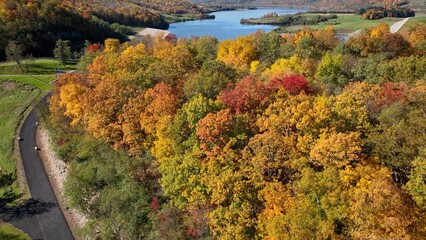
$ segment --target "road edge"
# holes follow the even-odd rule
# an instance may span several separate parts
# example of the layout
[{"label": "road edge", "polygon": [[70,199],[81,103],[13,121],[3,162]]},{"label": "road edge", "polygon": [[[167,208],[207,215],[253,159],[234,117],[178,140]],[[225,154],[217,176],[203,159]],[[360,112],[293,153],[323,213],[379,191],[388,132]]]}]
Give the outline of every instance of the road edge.
[{"label": "road edge", "polygon": [[[64,195],[61,188],[57,185],[59,185],[55,177],[54,169],[54,167],[48,158],[57,158],[54,156],[49,156],[48,150],[47,148],[52,148],[51,143],[42,143],[42,133],[44,130],[48,138],[51,138],[49,131],[45,124],[44,120],[40,119],[40,123],[36,131],[36,140],[37,144],[40,148],[39,155],[53,190],[59,205],[71,231],[76,240],[84,239],[79,232],[83,226],[79,226],[79,220],[76,214],[77,210],[68,206]],[[68,168],[68,165],[65,167]]]},{"label": "road edge", "polygon": [[16,173],[16,180],[20,189],[22,193],[21,199],[27,199],[31,198],[31,194],[27,180],[26,175],[23,164],[19,146],[19,138],[22,127],[24,123],[28,116],[41,99],[49,93],[44,91],[39,88],[36,88],[40,91],[37,97],[36,97],[26,106],[24,106],[21,112],[21,119],[15,131],[15,135],[13,147],[13,159],[15,163]]}]

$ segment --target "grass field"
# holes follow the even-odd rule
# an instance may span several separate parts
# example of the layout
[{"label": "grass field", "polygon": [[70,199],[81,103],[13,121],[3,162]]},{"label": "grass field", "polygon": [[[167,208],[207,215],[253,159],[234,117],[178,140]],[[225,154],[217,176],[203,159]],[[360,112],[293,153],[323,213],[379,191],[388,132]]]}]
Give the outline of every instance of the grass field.
[{"label": "grass field", "polygon": [[15,81],[32,85],[37,87],[41,89],[42,90],[48,90],[52,88],[52,85],[48,83],[50,82],[56,78],[55,75],[0,75],[0,79],[5,80],[11,80]]},{"label": "grass field", "polygon": [[54,69],[63,70],[72,70],[76,69],[75,64],[71,65],[66,65],[65,69],[57,60],[51,59],[36,59],[32,61],[26,60],[21,62],[23,66],[27,71],[26,73],[22,73],[20,69],[15,62],[8,62],[0,63],[0,75],[7,74],[22,74],[43,75],[47,75],[54,74]]},{"label": "grass field", "polygon": [[[361,18],[361,16],[352,14],[338,14],[338,18],[332,19],[328,21],[321,23],[317,25],[308,25],[311,29],[315,30],[324,28],[328,26],[332,26],[337,32],[342,33],[350,33],[362,29],[372,28],[383,22],[387,23],[387,24],[391,25],[395,22],[399,21],[401,19],[389,18],[385,18],[378,20],[366,20]],[[286,31],[292,32],[308,26],[291,26],[284,29]]]},{"label": "grass field", "polygon": [[68,71],[76,69],[76,65],[66,65],[65,69],[57,60],[51,59],[38,59],[31,61],[23,61],[22,64],[26,70],[23,74],[20,69],[15,62],[6,62],[0,63],[0,80],[11,80],[32,85],[37,87],[44,91],[51,89],[53,85],[49,84],[49,83],[56,78],[55,74],[55,70]]},{"label": "grass field", "polygon": [[[403,19],[399,18],[385,18],[377,20],[366,20],[361,18],[361,16],[352,14],[338,14],[338,18],[329,20],[330,21],[323,22],[317,25],[301,26],[290,26],[283,29],[284,31],[289,32],[294,32],[299,30],[304,27],[309,27],[314,30],[325,28],[327,26],[331,26],[339,33],[350,33],[358,30],[372,28],[383,22],[387,23],[390,27],[394,23]],[[426,23],[426,14],[418,14],[417,16],[409,19],[408,23],[417,22],[421,22]],[[311,15],[317,15],[316,13]]]},{"label": "grass field", "polygon": [[426,24],[426,14],[416,14],[416,16],[414,17],[409,19],[408,22],[408,23],[417,22],[422,22]]},{"label": "grass field", "polygon": [[0,223],[0,239],[5,240],[31,240],[31,238],[27,235],[21,231],[15,228],[11,225],[7,223],[1,222]]}]

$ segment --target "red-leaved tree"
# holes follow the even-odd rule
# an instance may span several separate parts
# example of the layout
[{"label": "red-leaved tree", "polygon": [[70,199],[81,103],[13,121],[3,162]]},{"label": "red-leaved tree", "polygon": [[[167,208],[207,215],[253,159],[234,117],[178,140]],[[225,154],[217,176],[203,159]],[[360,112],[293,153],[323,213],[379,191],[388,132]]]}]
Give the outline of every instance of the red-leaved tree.
[{"label": "red-leaved tree", "polygon": [[270,81],[269,80],[268,87],[274,90],[278,89],[283,88],[293,95],[297,95],[303,91],[307,94],[311,93],[311,90],[309,86],[308,82],[304,76],[290,75],[289,75],[285,77],[281,79],[282,78],[275,78]]}]

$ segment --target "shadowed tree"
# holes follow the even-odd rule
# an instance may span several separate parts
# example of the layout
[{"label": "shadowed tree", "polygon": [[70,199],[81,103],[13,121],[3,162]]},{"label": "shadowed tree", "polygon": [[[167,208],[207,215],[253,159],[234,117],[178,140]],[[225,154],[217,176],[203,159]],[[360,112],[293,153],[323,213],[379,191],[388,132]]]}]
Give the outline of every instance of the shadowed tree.
[{"label": "shadowed tree", "polygon": [[53,51],[54,56],[56,57],[61,64],[65,67],[65,65],[71,56],[72,54],[69,44],[69,42],[70,41],[66,40],[59,39],[56,43],[55,48]]},{"label": "shadowed tree", "polygon": [[21,72],[24,72],[23,65],[22,67],[21,60],[23,60],[23,47],[15,42],[16,41],[9,41],[9,42],[5,49],[6,56],[8,61],[12,61],[16,62],[17,66],[20,68]]}]

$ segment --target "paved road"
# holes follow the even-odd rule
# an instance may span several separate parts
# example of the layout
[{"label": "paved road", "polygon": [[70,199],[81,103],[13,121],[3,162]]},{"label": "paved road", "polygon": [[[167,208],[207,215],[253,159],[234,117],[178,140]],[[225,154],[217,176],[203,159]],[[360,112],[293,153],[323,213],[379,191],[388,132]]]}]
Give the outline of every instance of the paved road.
[{"label": "paved road", "polygon": [[400,29],[409,19],[410,18],[406,18],[402,20],[395,23],[390,27],[390,31],[391,33],[395,33],[400,30]]},{"label": "paved road", "polygon": [[[16,227],[22,230],[29,235],[32,239],[55,240],[70,240],[74,239],[72,234],[63,214],[55,196],[47,175],[38,152],[34,148],[36,145],[36,123],[38,120],[35,110],[32,110],[23,124],[20,135],[23,140],[19,143],[20,150],[26,176],[32,198],[16,208],[2,209],[2,214],[4,219]],[[39,103],[40,104],[46,104],[46,97]]]}]

